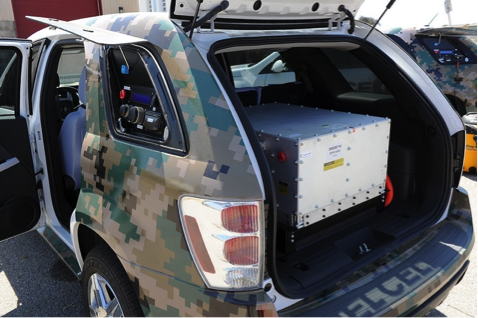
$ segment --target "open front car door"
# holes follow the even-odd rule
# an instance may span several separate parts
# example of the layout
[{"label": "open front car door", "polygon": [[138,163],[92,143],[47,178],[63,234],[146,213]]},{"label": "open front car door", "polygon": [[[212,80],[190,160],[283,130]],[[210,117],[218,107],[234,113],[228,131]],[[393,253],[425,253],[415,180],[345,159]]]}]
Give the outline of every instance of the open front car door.
[{"label": "open front car door", "polygon": [[32,157],[31,144],[34,139],[28,133],[27,117],[29,113],[30,97],[30,70],[31,42],[26,40],[7,40],[0,40],[0,241],[42,226],[42,221]]}]

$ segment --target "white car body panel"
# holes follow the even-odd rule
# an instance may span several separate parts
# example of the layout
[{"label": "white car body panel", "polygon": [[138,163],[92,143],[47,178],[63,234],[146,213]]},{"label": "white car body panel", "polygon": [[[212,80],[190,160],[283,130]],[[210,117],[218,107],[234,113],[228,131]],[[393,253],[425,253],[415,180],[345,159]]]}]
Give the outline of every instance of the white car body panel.
[{"label": "white car body panel", "polygon": [[[251,20],[264,20],[268,19],[281,20],[294,20],[317,19],[329,18],[338,13],[338,5],[342,4],[353,13],[357,12],[364,0],[344,0],[339,3],[333,0],[327,0],[318,2],[301,0],[292,2],[288,0],[268,0],[262,1],[246,0],[240,1],[229,1],[229,7],[223,12],[219,14],[220,18],[230,19]],[[197,0],[187,0],[183,1],[177,1],[174,10],[174,14],[190,17],[194,15],[197,4]],[[208,11],[221,3],[221,0],[204,0],[201,6],[201,11]],[[260,2],[260,8],[256,8]]]},{"label": "white car body panel", "polygon": [[35,21],[49,25],[52,27],[61,29],[85,39],[98,44],[112,45],[127,44],[138,43],[143,42],[147,42],[147,40],[138,38],[120,33],[114,32],[80,24],[76,22],[68,22],[55,19],[50,19],[46,18],[38,17],[27,16],[27,18]]}]

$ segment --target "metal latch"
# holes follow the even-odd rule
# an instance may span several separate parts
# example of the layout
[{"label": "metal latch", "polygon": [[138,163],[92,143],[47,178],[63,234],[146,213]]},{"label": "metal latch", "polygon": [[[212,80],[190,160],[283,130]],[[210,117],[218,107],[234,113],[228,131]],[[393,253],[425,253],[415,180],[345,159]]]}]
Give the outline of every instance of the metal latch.
[{"label": "metal latch", "polygon": [[361,243],[363,244],[359,245],[359,255],[361,255],[371,251],[371,249],[369,249],[365,243]]}]

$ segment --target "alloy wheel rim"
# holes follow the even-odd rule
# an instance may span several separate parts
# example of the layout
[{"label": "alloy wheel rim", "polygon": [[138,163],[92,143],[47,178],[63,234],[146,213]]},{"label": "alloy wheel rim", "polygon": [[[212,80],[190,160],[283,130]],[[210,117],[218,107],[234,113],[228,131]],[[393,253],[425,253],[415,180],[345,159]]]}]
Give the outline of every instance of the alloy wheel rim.
[{"label": "alloy wheel rim", "polygon": [[88,304],[90,312],[90,316],[95,317],[124,317],[124,313],[114,292],[107,280],[101,275],[96,273],[95,273],[89,278],[88,283]]}]

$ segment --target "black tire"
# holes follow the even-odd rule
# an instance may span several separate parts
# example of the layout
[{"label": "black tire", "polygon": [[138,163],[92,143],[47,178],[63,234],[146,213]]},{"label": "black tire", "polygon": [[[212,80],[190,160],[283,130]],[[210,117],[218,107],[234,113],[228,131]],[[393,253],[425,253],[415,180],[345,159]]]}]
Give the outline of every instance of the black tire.
[{"label": "black tire", "polygon": [[[100,245],[91,250],[85,259],[81,280],[82,284],[82,293],[85,312],[85,316],[103,316],[107,315],[131,317],[135,316],[137,317],[144,316],[137,296],[125,270],[114,252],[106,245]],[[101,289],[110,306],[98,305],[92,295],[92,291]],[[91,301],[92,307],[96,307],[96,311],[89,306]],[[119,306],[115,305],[119,302]]]}]

